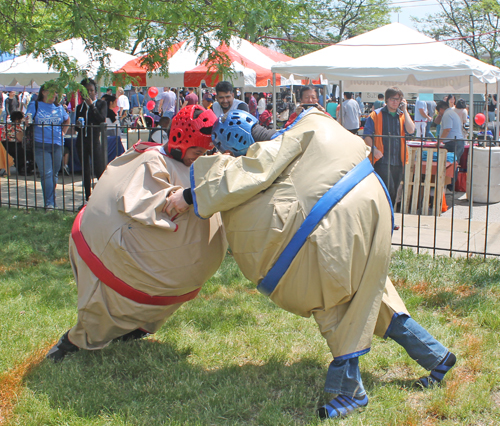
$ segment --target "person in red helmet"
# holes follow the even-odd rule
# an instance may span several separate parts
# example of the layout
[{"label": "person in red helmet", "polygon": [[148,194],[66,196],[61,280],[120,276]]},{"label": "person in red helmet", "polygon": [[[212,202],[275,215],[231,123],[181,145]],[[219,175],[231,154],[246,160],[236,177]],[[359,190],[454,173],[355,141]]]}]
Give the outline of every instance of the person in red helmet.
[{"label": "person in red helmet", "polygon": [[172,219],[162,212],[168,195],[189,184],[189,166],[201,155],[212,148],[211,131],[216,118],[213,112],[197,105],[191,105],[182,109],[172,120],[170,141],[167,146],[140,142],[109,164],[99,181],[87,205],[79,213],[74,222],[69,243],[69,255],[78,289],[78,317],[76,325],[64,334],[56,345],[47,353],[47,358],[60,362],[67,354],[83,349],[92,350],[102,349],[114,339],[124,340],[137,339],[156,332],[183,303],[196,297],[204,282],[217,271],[225,255],[227,245],[219,214],[208,220],[200,220],[192,211]]}]

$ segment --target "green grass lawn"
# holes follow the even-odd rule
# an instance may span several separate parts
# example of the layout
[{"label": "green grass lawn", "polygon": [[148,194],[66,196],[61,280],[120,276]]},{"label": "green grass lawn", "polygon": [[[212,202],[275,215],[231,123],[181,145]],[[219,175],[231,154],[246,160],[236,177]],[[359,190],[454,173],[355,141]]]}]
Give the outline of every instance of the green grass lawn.
[{"label": "green grass lawn", "polygon": [[371,352],[361,358],[362,375],[370,400],[368,407],[362,412],[341,420],[321,422],[314,417],[316,408],[328,401],[323,385],[331,355],[313,319],[300,318],[280,309],[255,290],[255,286],[243,277],[231,256],[227,256],[220,270],[204,287],[196,299],[185,304],[158,333],[142,341],[127,343],[113,343],[103,350],[94,352],[80,351],[56,365],[43,358],[47,350],[76,320],[76,288],[67,254],[67,242],[74,216],[53,212],[48,213],[0,208],[0,424],[19,425],[302,425],[500,425],[500,260],[432,258],[407,251],[394,253],[390,274],[413,316],[458,356],[458,362],[441,388],[427,391],[413,389],[412,382],[426,373],[394,342],[374,338]]}]

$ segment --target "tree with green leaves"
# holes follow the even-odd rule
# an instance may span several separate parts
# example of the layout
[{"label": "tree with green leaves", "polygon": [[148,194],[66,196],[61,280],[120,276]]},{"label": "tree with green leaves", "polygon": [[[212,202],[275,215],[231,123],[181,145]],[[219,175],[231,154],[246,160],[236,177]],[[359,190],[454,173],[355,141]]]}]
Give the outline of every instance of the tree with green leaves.
[{"label": "tree with green leaves", "polygon": [[[164,74],[168,74],[167,50],[172,44],[188,38],[193,39],[194,48],[201,48],[204,55],[209,55],[215,65],[223,68],[228,66],[227,58],[214,53],[210,41],[213,37],[220,42],[228,42],[233,35],[255,42],[270,44],[275,37],[285,39],[275,43],[287,54],[297,56],[311,50],[306,44],[299,44],[295,41],[307,41],[336,42],[382,25],[389,21],[389,0],[275,0],[260,2],[253,0],[67,0],[0,0],[0,14],[4,20],[0,30],[0,50],[13,51],[16,46],[22,46],[22,52],[40,56],[53,67],[62,73],[61,80],[68,81],[78,73],[82,73],[68,58],[53,51],[51,47],[54,43],[80,36],[102,65],[101,74],[106,74],[108,58],[104,50],[109,47],[135,54],[144,54],[143,64],[150,69]],[[313,45],[312,49],[323,47]]]},{"label": "tree with green leaves", "polygon": [[438,0],[441,6],[441,11],[422,19],[414,19],[417,23],[422,24],[422,31],[431,37],[437,39],[448,39],[447,44],[478,59],[493,64],[500,58],[500,51],[498,39],[500,32],[500,4],[495,0]]},{"label": "tree with green leaves", "polygon": [[292,28],[292,33],[286,28],[280,29],[281,33],[275,32],[277,36],[284,35],[287,40],[280,40],[277,44],[288,56],[298,57],[324,47],[329,44],[333,44],[364,33],[390,23],[390,12],[398,9],[390,7],[391,3],[387,0],[318,0],[309,3],[306,14],[302,18],[303,25],[298,28]]}]

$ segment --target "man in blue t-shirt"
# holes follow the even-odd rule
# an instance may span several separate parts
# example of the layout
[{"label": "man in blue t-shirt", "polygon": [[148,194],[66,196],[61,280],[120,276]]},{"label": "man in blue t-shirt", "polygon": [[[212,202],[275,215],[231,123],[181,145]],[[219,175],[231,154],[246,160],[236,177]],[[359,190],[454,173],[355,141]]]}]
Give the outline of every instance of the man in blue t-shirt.
[{"label": "man in blue t-shirt", "polygon": [[[130,97],[130,107],[132,111],[135,108],[141,108],[143,112],[143,114],[147,114],[148,111],[145,104],[144,98],[144,94],[142,93],[142,89],[137,90],[137,87],[136,90]],[[134,112],[137,113],[139,112]]]}]

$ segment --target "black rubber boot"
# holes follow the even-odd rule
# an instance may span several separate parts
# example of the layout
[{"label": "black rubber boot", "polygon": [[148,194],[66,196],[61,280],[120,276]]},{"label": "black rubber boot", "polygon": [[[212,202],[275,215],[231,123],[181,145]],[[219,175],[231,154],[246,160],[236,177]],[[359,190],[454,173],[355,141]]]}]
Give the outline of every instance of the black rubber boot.
[{"label": "black rubber boot", "polygon": [[140,339],[145,337],[149,335],[151,333],[138,329],[135,330],[130,332],[124,335],[117,338],[113,339],[113,341],[121,341],[126,342],[128,341]]},{"label": "black rubber boot", "polygon": [[63,360],[66,355],[79,351],[80,348],[69,341],[68,335],[69,331],[67,331],[60,339],[57,344],[50,349],[46,357],[47,358],[52,360],[55,362],[59,362]]}]

